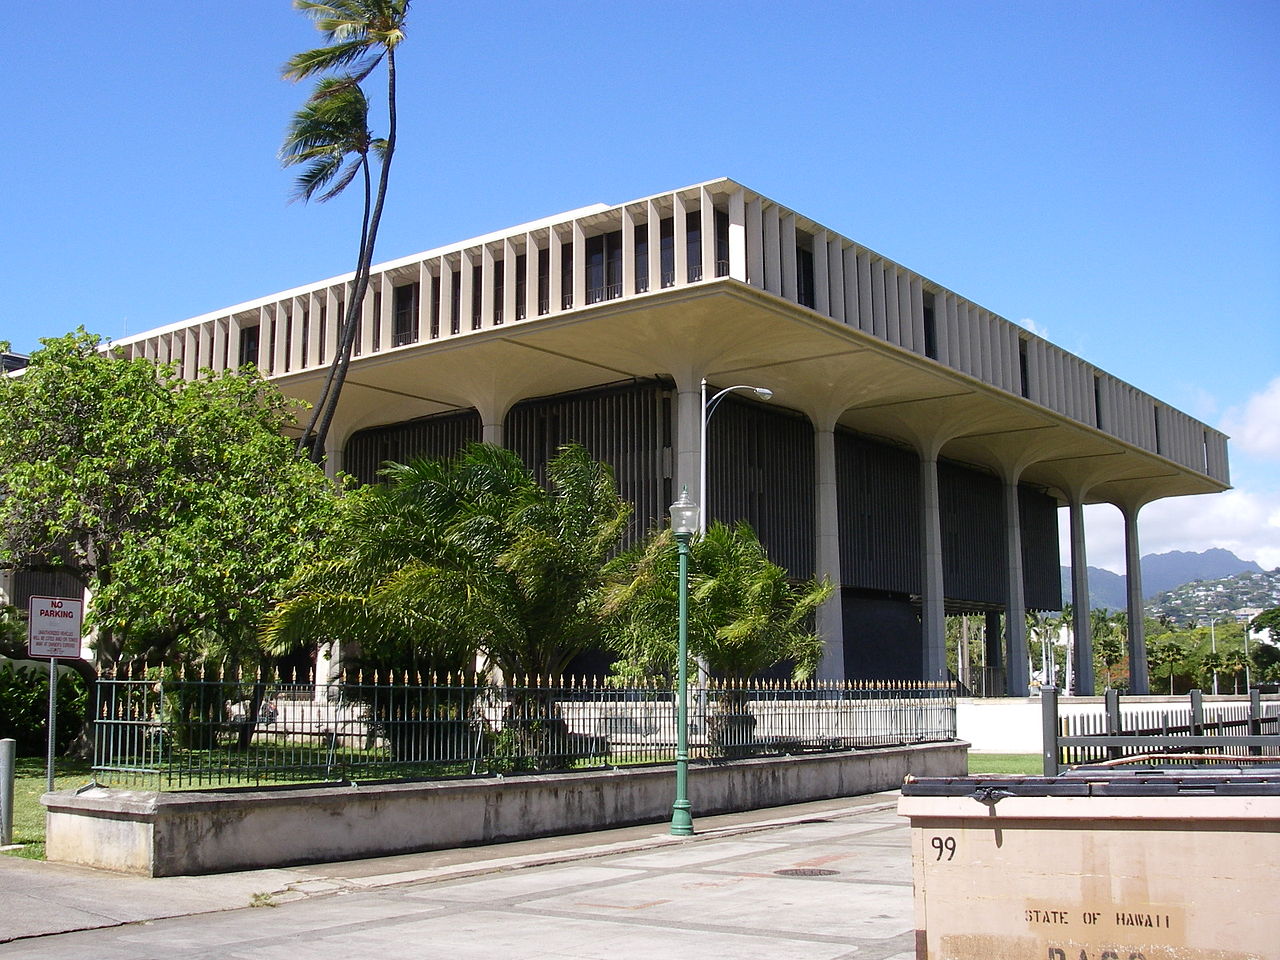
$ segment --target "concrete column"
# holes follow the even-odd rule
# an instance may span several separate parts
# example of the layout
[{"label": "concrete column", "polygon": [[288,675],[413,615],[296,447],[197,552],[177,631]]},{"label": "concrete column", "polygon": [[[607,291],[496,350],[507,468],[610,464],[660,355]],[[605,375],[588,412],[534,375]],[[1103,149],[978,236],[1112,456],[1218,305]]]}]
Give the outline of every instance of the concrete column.
[{"label": "concrete column", "polygon": [[846,300],[845,295],[844,262],[840,239],[837,235],[827,243],[827,267],[829,296],[829,315],[841,322],[845,322],[845,310]]},{"label": "concrete column", "polygon": [[1026,637],[1026,614],[1022,562],[1022,549],[1020,529],[1019,492],[1016,477],[1006,477],[1003,484],[1005,521],[1005,541],[1007,570],[1005,628],[1007,656],[1006,673],[1006,691],[1009,696],[1023,697],[1028,695],[1029,670]]},{"label": "concrete column", "polygon": [[813,240],[812,256],[813,266],[814,300],[814,309],[822,315],[831,315],[831,302],[828,270],[829,266],[828,257],[828,241],[826,231],[818,231]]},{"label": "concrete column", "polygon": [[562,247],[561,240],[556,228],[551,226],[549,236],[549,265],[548,272],[549,314],[557,314],[563,311],[562,270]]},{"label": "concrete column", "polygon": [[368,355],[373,352],[373,335],[379,319],[375,312],[375,292],[378,280],[371,277],[366,289],[362,303],[360,304],[359,339],[356,349],[362,355]]},{"label": "concrete column", "polygon": [[858,328],[865,332],[871,332],[873,327],[872,282],[870,253],[861,249],[855,256],[857,272],[858,300]]},{"label": "concrete column", "polygon": [[673,243],[674,265],[674,284],[679,287],[688,284],[688,267],[687,202],[681,194],[673,194]]},{"label": "concrete column", "polygon": [[482,419],[481,442],[501,447],[504,442],[504,416],[493,419],[486,417]]},{"label": "concrete column", "polygon": [[446,257],[441,257],[439,262],[440,290],[440,338],[451,336],[453,332],[452,307],[452,291],[456,278]]},{"label": "concrete column", "polygon": [[422,260],[419,265],[419,272],[416,322],[417,326],[417,338],[420,343],[432,340],[431,327],[432,293],[432,260]]},{"label": "concrete column", "polygon": [[793,302],[797,301],[797,282],[796,215],[792,212],[787,212],[781,217],[779,238],[781,261],[781,296]]},{"label": "concrete column", "polygon": [[702,271],[702,280],[713,280],[717,275],[716,252],[715,219],[715,212],[713,200],[710,193],[705,187],[701,187],[699,192]]},{"label": "concrete column", "polygon": [[757,196],[753,196],[746,204],[746,234],[747,280],[753,287],[764,288],[765,284],[764,222],[761,199]]},{"label": "concrete column", "polygon": [[472,306],[474,297],[474,265],[471,253],[467,251],[462,251],[458,281],[459,293],[459,322],[460,332],[465,333],[473,330],[474,319]]},{"label": "concrete column", "polygon": [[881,339],[888,339],[886,320],[886,302],[885,298],[886,276],[885,262],[878,260],[870,265],[872,325],[870,329],[874,336]]},{"label": "concrete column", "polygon": [[227,337],[228,319],[219,319],[214,321],[213,327],[212,360],[212,369],[216,372],[224,371],[228,365]]},{"label": "concrete column", "polygon": [[539,314],[538,277],[539,248],[533,233],[527,233],[525,240],[526,269],[525,284],[525,319],[535,319]]},{"label": "concrete column", "polygon": [[331,431],[326,438],[324,467],[326,475],[331,481],[335,480],[343,468],[343,457],[346,437],[340,431]]},{"label": "concrete column", "polygon": [[728,235],[729,257],[729,276],[743,282],[748,280],[747,264],[748,260],[745,191],[739,187],[729,196],[729,231]]},{"label": "concrete column", "polygon": [[700,451],[701,405],[700,376],[691,374],[675,377],[677,388],[675,418],[675,468],[673,480],[673,496],[678,497],[682,488],[687,488],[690,498],[700,505],[705,514],[707,507],[703,497],[700,482]]},{"label": "concrete column", "polygon": [[[394,284],[393,279],[389,273],[383,273],[376,280],[380,301],[378,301],[378,315],[376,321],[378,325],[378,352],[384,352],[391,349],[394,345]],[[371,280],[371,289],[375,281]]]},{"label": "concrete column", "polygon": [[1150,693],[1150,680],[1146,651],[1142,578],[1140,562],[1141,557],[1138,530],[1138,516],[1142,503],[1120,506],[1124,518],[1126,557],[1128,643],[1130,694],[1145,695]]},{"label": "concrete column", "polygon": [[519,279],[518,272],[518,252],[513,240],[509,237],[503,241],[503,298],[501,306],[503,324],[512,324],[518,321],[517,292]]},{"label": "concrete column", "polygon": [[815,475],[816,479],[815,502],[815,576],[831,582],[835,589],[831,596],[816,612],[816,628],[824,643],[823,657],[818,669],[818,678],[825,680],[843,680],[847,677],[844,658],[839,531],[839,509],[834,431],[834,419],[815,423]]},{"label": "concrete column", "polygon": [[1091,697],[1094,693],[1094,678],[1087,571],[1087,564],[1083,510],[1083,496],[1072,495],[1069,503],[1071,554],[1075,679],[1073,694]]},{"label": "concrete column", "polygon": [[622,211],[622,257],[621,296],[630,297],[636,293],[635,286],[636,273],[635,252],[635,217],[632,208],[624,207]]},{"label": "concrete column", "polygon": [[931,449],[920,454],[922,552],[922,610],[923,680],[944,681],[947,676],[945,630],[943,557],[941,533],[939,488],[937,468],[937,451]]},{"label": "concrete column", "polygon": [[782,294],[782,284],[781,275],[782,265],[780,212],[778,206],[771,206],[762,212],[763,232],[763,285],[768,292],[778,295]]},{"label": "concrete column", "polygon": [[259,330],[258,355],[256,362],[258,370],[264,377],[269,376],[272,371],[271,340],[273,313],[269,306],[264,305],[259,308]]},{"label": "concrete column", "polygon": [[647,205],[647,227],[648,249],[648,292],[659,291],[662,287],[661,250],[661,212],[655,200],[648,200]]},{"label": "concrete column", "polygon": [[480,312],[481,328],[490,330],[495,322],[495,308],[494,281],[496,270],[495,265],[496,261],[493,249],[488,243],[481,248],[481,305]]},{"label": "concrete column", "polygon": [[572,224],[572,248],[573,308],[580,308],[587,305],[586,241],[584,229],[580,220],[574,220]]}]

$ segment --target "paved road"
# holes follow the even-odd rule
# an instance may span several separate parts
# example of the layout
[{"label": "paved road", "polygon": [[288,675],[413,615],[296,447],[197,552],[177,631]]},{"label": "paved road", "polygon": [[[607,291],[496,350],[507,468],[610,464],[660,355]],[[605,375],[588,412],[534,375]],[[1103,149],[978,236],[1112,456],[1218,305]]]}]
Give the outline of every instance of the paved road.
[{"label": "paved road", "polygon": [[[658,826],[514,845],[218,877],[151,880],[77,871],[79,907],[94,912],[86,902],[95,879],[119,915],[131,900],[188,896],[193,905],[151,903],[151,913],[220,910],[102,927],[57,933],[0,944],[0,957],[189,960],[327,960],[423,958],[571,958],[575,960],[701,960],[799,960],[856,957],[860,960],[910,960],[915,954],[907,826],[892,810],[891,794],[699,822],[700,837],[674,843]],[[0,929],[14,917],[14,874],[0,867]],[[253,894],[275,889],[274,906],[244,907]],[[61,875],[69,869],[36,863],[30,877]],[[63,887],[55,911],[71,906],[71,894]],[[139,917],[148,904],[136,902]]]}]

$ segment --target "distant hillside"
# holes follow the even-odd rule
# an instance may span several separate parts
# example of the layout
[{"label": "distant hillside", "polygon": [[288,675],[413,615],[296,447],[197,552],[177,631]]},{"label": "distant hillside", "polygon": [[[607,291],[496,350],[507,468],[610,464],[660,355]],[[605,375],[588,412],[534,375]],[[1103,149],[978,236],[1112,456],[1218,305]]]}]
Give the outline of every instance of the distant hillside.
[{"label": "distant hillside", "polygon": [[[1239,559],[1231,551],[1219,548],[1212,548],[1199,553],[1179,551],[1144,556],[1141,561],[1143,586],[1145,597],[1149,604],[1156,595],[1195,581],[1218,580],[1241,574],[1266,572],[1256,562]],[[1126,577],[1104,569],[1088,566],[1090,607],[1123,610],[1127,607]],[[1063,600],[1068,603],[1071,595],[1070,567],[1064,566],[1061,570]]]},{"label": "distant hillside", "polygon": [[1160,593],[1147,602],[1147,612],[1153,616],[1168,616],[1178,623],[1193,621],[1203,623],[1211,617],[1252,616],[1258,611],[1280,605],[1280,568],[1270,571],[1241,573],[1230,577],[1211,580],[1197,580]]}]

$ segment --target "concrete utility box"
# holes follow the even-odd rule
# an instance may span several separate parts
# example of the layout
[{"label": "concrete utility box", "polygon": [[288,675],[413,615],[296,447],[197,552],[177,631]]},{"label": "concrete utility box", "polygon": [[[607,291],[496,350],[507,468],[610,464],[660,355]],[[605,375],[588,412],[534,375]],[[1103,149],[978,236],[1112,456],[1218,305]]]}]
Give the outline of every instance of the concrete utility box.
[{"label": "concrete utility box", "polygon": [[911,821],[918,960],[1277,960],[1280,956],[1280,771],[1164,772],[1091,770],[1054,777],[978,777],[907,780],[897,810]]}]

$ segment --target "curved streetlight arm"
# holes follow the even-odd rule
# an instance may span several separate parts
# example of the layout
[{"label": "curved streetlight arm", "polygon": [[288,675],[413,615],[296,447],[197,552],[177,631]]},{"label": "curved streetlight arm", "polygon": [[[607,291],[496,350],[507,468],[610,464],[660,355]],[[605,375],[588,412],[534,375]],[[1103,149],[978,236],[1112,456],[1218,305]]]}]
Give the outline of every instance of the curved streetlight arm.
[{"label": "curved streetlight arm", "polygon": [[774,394],[770,389],[747,384],[740,384],[721,389],[708,400],[707,395],[707,381],[704,377],[701,381],[701,408],[699,470],[699,497],[704,508],[699,512],[698,535],[705,535],[707,508],[709,504],[707,489],[707,443],[708,421],[721,400],[728,394],[735,391],[752,391],[762,400],[770,400]]}]

